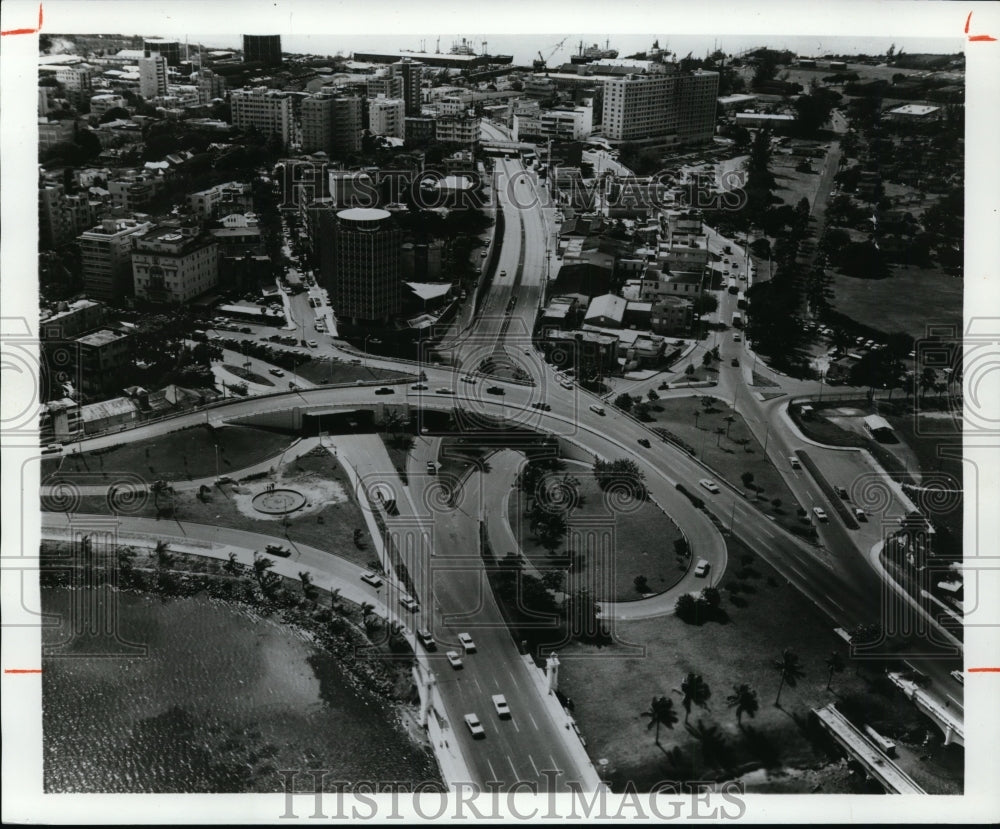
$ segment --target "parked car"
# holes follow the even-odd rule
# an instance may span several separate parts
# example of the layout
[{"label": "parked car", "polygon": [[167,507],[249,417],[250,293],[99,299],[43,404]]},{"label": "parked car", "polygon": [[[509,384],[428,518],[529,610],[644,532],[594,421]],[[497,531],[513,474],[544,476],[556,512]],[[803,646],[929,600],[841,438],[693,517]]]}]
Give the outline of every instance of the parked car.
[{"label": "parked car", "polygon": [[466,631],[458,635],[459,640],[463,647],[466,654],[476,653],[476,647],[471,637]]},{"label": "parked car", "polygon": [[367,572],[361,576],[361,580],[365,582],[373,587],[378,588],[382,586],[383,582],[377,573],[373,572]]},{"label": "parked car", "polygon": [[416,635],[419,642],[423,645],[426,650],[432,651],[436,650],[436,644],[431,633],[427,630],[422,628],[417,630]]},{"label": "parked car", "polygon": [[511,712],[504,695],[500,694],[492,695],[492,701],[495,709],[498,715],[501,719],[511,719]]},{"label": "parked car", "polygon": [[400,596],[399,602],[405,609],[411,612],[417,612],[419,609],[419,603],[411,597],[407,596]]},{"label": "parked car", "polygon": [[811,509],[813,513],[819,521],[824,522],[828,521],[828,517],[824,509],[818,506]]},{"label": "parked car", "polygon": [[446,658],[452,667],[457,670],[463,668],[463,662],[458,652],[451,650],[446,652]]},{"label": "parked car", "polygon": [[709,479],[700,479],[699,483],[702,487],[708,491],[713,494],[717,494],[721,491],[716,483]]},{"label": "parked car", "polygon": [[277,377],[282,377],[286,374],[282,369],[278,368],[269,369],[269,373]]},{"label": "parked car", "polygon": [[474,739],[480,739],[485,738],[485,732],[477,716],[474,713],[464,714],[464,719]]},{"label": "parked car", "polygon": [[699,559],[694,570],[694,575],[697,577],[705,577],[710,569],[710,563],[704,559]]},{"label": "parked car", "polygon": [[495,395],[505,395],[505,392],[503,388],[499,386],[491,386],[487,388],[487,393]]},{"label": "parked car", "polygon": [[309,340],[307,345],[311,348],[317,348],[318,346],[318,342],[313,340]]}]

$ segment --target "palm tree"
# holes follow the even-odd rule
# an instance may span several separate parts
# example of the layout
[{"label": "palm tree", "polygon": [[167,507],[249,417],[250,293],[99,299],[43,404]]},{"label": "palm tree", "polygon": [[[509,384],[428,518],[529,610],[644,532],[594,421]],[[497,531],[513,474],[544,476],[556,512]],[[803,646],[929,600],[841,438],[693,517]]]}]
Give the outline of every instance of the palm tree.
[{"label": "palm tree", "polygon": [[832,680],[833,673],[842,673],[845,669],[846,665],[839,652],[833,651],[825,661],[826,666],[829,668],[828,682],[826,688],[829,691]]},{"label": "palm tree", "polygon": [[682,705],[686,711],[685,722],[687,724],[690,714],[692,705],[707,709],[711,692],[707,683],[703,680],[702,676],[691,672],[684,679],[678,692],[683,694]]},{"label": "palm tree", "polygon": [[374,605],[370,603],[366,602],[362,602],[360,608],[362,620],[366,620],[370,614],[374,611]]},{"label": "palm tree", "polygon": [[753,719],[759,707],[757,692],[749,685],[744,683],[742,684],[733,686],[733,693],[727,697],[727,705],[731,708],[735,708],[738,723],[741,727],[741,717],[745,713]]},{"label": "palm tree", "polygon": [[263,589],[264,585],[265,575],[275,566],[273,561],[257,554],[254,555],[253,572],[259,586]]},{"label": "palm tree", "polygon": [[773,666],[780,674],[780,682],[774,705],[779,707],[781,691],[786,683],[791,687],[795,687],[798,679],[804,676],[804,672],[799,663],[799,658],[797,654],[790,649],[786,648],[783,652],[781,658],[774,661]]},{"label": "palm tree", "polygon": [[726,428],[725,435],[728,440],[729,437],[729,432],[731,427],[733,423],[736,419],[735,415],[729,414],[724,419],[727,424]]},{"label": "palm tree", "polygon": [[665,696],[653,697],[648,711],[642,712],[640,716],[646,717],[650,720],[647,726],[647,730],[656,726],[655,739],[655,744],[659,746],[659,730],[661,725],[671,729],[678,722],[678,717],[673,707],[673,701]]},{"label": "palm tree", "polygon": [[238,575],[242,570],[242,564],[237,559],[236,552],[230,552],[228,555],[228,559],[223,566],[225,572],[231,575]]},{"label": "palm tree", "polygon": [[714,430],[717,435],[717,449],[720,445],[721,441],[721,437],[726,433],[726,429],[723,427],[718,427]]},{"label": "palm tree", "polygon": [[333,588],[330,590],[331,608],[334,612],[341,612],[342,608],[340,602],[341,588]]},{"label": "palm tree", "polygon": [[168,568],[172,563],[173,559],[169,551],[169,544],[161,540],[156,542],[155,551],[157,562],[157,566],[161,568]]}]

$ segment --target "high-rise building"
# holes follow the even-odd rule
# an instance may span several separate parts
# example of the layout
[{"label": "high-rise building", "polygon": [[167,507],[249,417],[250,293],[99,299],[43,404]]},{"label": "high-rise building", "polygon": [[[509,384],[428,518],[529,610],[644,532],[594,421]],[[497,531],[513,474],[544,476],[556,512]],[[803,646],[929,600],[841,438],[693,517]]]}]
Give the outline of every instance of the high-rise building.
[{"label": "high-rise building", "polygon": [[401,99],[393,99],[380,97],[369,100],[369,129],[371,133],[384,137],[405,138],[405,102]]},{"label": "high-rise building", "polygon": [[277,66],[282,64],[281,39],[279,35],[243,35],[243,62],[259,62],[267,66]]},{"label": "high-rise building", "polygon": [[366,81],[366,97],[371,98],[382,96],[391,99],[397,99],[404,98],[404,80],[402,76],[394,74],[391,71],[383,75],[370,77]]},{"label": "high-rise building", "polygon": [[644,74],[632,74],[619,78],[608,78],[603,84],[603,135],[612,143],[628,142],[656,146],[681,146],[703,144],[713,140],[719,77],[718,73],[697,70],[691,73],[669,72],[651,72]]},{"label": "high-rise building", "polygon": [[133,237],[132,263],[135,294],[137,298],[159,303],[181,303],[194,298],[216,287],[218,280],[218,244],[209,236],[200,234],[196,226],[159,225],[152,228],[142,235]]},{"label": "high-rise building", "polygon": [[225,78],[209,69],[201,69],[198,73],[197,85],[198,89],[199,103],[205,104],[216,98],[224,98],[226,89],[226,82]]},{"label": "high-rise building", "polygon": [[139,92],[142,97],[147,100],[158,96],[167,95],[168,88],[167,61],[165,57],[161,55],[142,58],[138,60],[140,80]]},{"label": "high-rise building", "polygon": [[402,237],[389,211],[373,208],[353,208],[337,212],[332,272],[329,276],[328,288],[334,312],[339,319],[350,320],[356,324],[360,322],[387,322],[401,310],[402,296],[400,277],[400,252]]},{"label": "high-rise building", "polygon": [[158,55],[162,56],[166,59],[169,66],[179,66],[181,61],[181,47],[179,41],[170,41],[158,38],[149,38],[144,40],[143,50],[146,58]]},{"label": "high-rise building", "polygon": [[132,244],[134,235],[145,233],[154,226],[149,222],[142,222],[132,219],[105,219],[102,224],[88,230],[76,238],[81,252],[82,270],[86,294],[92,298],[116,304],[133,294]]},{"label": "high-rise building", "polygon": [[42,248],[55,248],[73,241],[76,231],[75,215],[69,205],[65,190],[61,183],[45,182],[39,187],[39,228],[40,244]]},{"label": "high-rise building", "polygon": [[292,134],[292,101],[288,94],[277,90],[271,90],[264,87],[233,90],[230,99],[233,125],[239,128],[255,128],[265,135],[277,134],[285,147],[289,144]]},{"label": "high-rise building", "polygon": [[437,119],[435,128],[437,141],[452,142],[468,145],[479,143],[481,134],[481,122],[478,117],[458,116],[444,116]]},{"label": "high-rise building", "polygon": [[414,61],[409,58],[404,58],[397,62],[392,64],[390,68],[393,76],[402,78],[403,84],[402,96],[405,102],[405,114],[413,116],[421,115],[421,83],[424,65],[418,61]]},{"label": "high-rise building", "polygon": [[335,96],[328,93],[319,93],[303,100],[301,106],[302,148],[304,152],[324,152],[334,155],[360,151],[363,126],[362,99],[357,97]]},{"label": "high-rise building", "polygon": [[66,97],[75,107],[80,108],[85,102],[89,100],[92,93],[92,79],[94,72],[90,66],[86,65],[62,67],[56,73],[56,80],[63,85]]}]

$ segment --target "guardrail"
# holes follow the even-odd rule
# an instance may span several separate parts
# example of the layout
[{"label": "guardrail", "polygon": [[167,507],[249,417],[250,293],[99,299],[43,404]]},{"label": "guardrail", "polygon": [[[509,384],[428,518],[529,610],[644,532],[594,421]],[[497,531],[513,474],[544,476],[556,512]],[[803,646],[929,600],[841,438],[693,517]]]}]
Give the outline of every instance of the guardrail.
[{"label": "guardrail", "polygon": [[797,449],[795,453],[830,501],[843,522],[848,528],[854,530],[859,529],[859,524],[847,508],[842,499],[831,485],[805,450]]}]

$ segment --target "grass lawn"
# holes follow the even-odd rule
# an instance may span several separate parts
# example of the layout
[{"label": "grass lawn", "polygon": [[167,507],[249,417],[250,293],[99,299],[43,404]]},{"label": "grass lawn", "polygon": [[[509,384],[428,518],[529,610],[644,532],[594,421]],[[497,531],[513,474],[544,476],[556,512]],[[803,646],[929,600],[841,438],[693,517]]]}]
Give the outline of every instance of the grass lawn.
[{"label": "grass lawn", "polygon": [[295,373],[308,381],[319,384],[330,384],[351,383],[360,380],[368,381],[375,380],[389,380],[410,379],[413,375],[377,368],[372,368],[326,357],[322,357],[310,360],[297,367]]},{"label": "grass lawn", "polygon": [[[932,756],[932,761],[907,764],[907,769],[929,792],[950,793],[961,789],[961,766],[954,767],[962,749],[937,745],[927,750],[919,749],[925,732],[934,729],[899,692],[886,687],[881,665],[851,662],[845,645],[813,606],[756,556],[750,568],[757,574],[741,580],[753,590],[737,594],[741,607],[723,598],[730,622],[690,626],[674,616],[616,624],[618,641],[643,646],[642,656],[631,655],[619,644],[600,648],[576,643],[560,651],[562,692],[573,700],[574,716],[587,740],[587,750],[592,759],[608,758],[615,791],[631,778],[640,790],[658,780],[705,780],[765,769],[756,791],[778,791],[789,782],[784,769],[829,767],[831,758],[809,724],[809,710],[836,701],[864,713],[866,720],[881,732]],[[708,711],[692,707],[689,726],[685,726],[681,695],[675,691],[689,671],[701,674],[711,689]],[[785,647],[797,652],[806,675],[794,687],[784,686],[779,709],[774,704],[780,678],[772,666]],[[671,698],[680,721],[671,729],[660,727],[660,747],[641,712],[649,710],[651,697]],[[759,710],[754,719],[744,716],[742,729],[725,701],[735,684],[747,683],[758,692]],[[825,690],[829,671],[823,663],[834,650],[844,658],[848,669],[833,676],[831,691]],[[846,790],[846,776],[828,773],[818,777],[823,791]],[[749,554],[747,548],[730,539],[730,554],[736,561]],[[724,584],[737,581],[731,567]]]},{"label": "grass lawn", "polygon": [[[773,154],[771,168],[776,179],[775,195],[786,204],[793,206],[797,205],[802,198],[806,198],[811,206],[816,196],[819,180],[824,164],[824,158],[805,158],[791,155]],[[815,172],[809,173],[799,172],[794,169],[803,160],[807,161]]]},{"label": "grass lawn", "polygon": [[266,386],[274,386],[275,384],[270,379],[240,366],[236,366],[223,364],[222,368],[229,373],[243,380]]},{"label": "grass lawn", "polygon": [[933,270],[893,267],[891,277],[879,280],[851,278],[838,273],[833,274],[834,309],[862,324],[883,332],[903,331],[916,338],[926,337],[928,323],[954,325],[957,335],[962,331],[963,293],[964,281]]},{"label": "grass lawn", "polygon": [[469,469],[477,467],[486,462],[485,458],[497,450],[468,442],[461,438],[448,436],[441,439],[437,460],[439,476],[448,476],[458,481]]},{"label": "grass lawn", "polygon": [[[227,527],[279,537],[286,536],[293,545],[297,542],[330,552],[363,566],[376,557],[363,516],[348,478],[334,458],[324,451],[322,455],[317,452],[282,465],[280,483],[294,487],[296,483],[305,484],[318,478],[339,483],[349,496],[346,501],[328,504],[317,512],[297,518],[293,515],[287,533],[279,521],[250,518],[239,511],[231,498],[233,486],[214,487],[207,502],[200,501],[195,492],[177,492],[173,498],[179,521]],[[108,513],[108,506],[104,496],[84,496],[78,511],[84,513]],[[151,498],[141,510],[130,512],[129,516],[156,517],[156,509]],[[365,531],[365,549],[360,549],[352,542],[355,528]],[[163,518],[165,532],[176,533],[176,520]],[[275,480],[274,476],[260,479],[257,484]]]},{"label": "grass lawn", "polygon": [[[683,536],[671,519],[653,502],[642,503],[635,511],[618,511],[610,504],[590,471],[580,465],[568,464],[566,471],[580,482],[578,492],[582,499],[571,512],[568,521],[571,535],[575,518],[582,527],[601,518],[614,528],[613,547],[606,563],[599,557],[588,556],[582,570],[574,570],[574,579],[578,576],[588,584],[598,585],[596,598],[600,600],[629,601],[641,598],[633,580],[640,575],[646,576],[649,593],[657,593],[669,589],[686,573],[687,561],[678,562],[674,548],[674,541]],[[522,505],[524,494],[515,491],[509,501],[509,520],[523,552],[532,563],[541,570],[554,568],[553,558],[531,533]],[[565,541],[558,553],[562,556],[567,547]]]},{"label": "grass lawn", "polygon": [[[798,505],[791,491],[764,452],[762,447],[750,431],[742,417],[722,401],[712,398],[710,407],[706,408],[701,398],[658,400],[649,412],[657,419],[650,427],[663,426],[694,449],[698,458],[731,484],[751,494],[756,491],[755,505],[791,531],[801,532],[803,526],[796,515]],[[742,482],[741,477],[746,471],[753,474],[753,492]],[[717,434],[716,430],[729,428],[729,437]],[[778,498],[781,502],[780,507],[773,507],[772,500]],[[735,418],[730,425],[726,419],[729,415]],[[696,428],[694,414],[696,410],[699,414]],[[662,411],[655,411],[656,406],[662,407]]]},{"label": "grass lawn", "polygon": [[216,472],[216,440],[219,448],[219,473],[230,474],[278,455],[293,442],[292,436],[244,426],[228,426],[216,430],[206,425],[199,425],[163,436],[83,453],[66,453],[62,459],[46,459],[42,467],[42,479],[57,471],[72,473],[87,473],[88,477],[84,483],[115,480],[124,471],[154,480],[175,481],[214,476]]},{"label": "grass lawn", "polygon": [[407,466],[409,456],[413,443],[413,436],[405,432],[394,433],[380,432],[379,436],[383,443],[396,471],[405,486],[408,482]]}]

